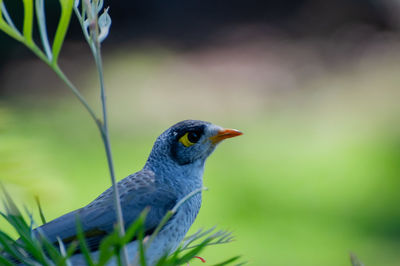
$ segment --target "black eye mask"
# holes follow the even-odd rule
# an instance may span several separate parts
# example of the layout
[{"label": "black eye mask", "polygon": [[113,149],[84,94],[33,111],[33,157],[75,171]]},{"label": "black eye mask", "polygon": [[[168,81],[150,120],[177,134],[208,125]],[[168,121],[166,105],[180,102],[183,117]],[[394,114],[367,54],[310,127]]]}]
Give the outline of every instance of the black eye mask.
[{"label": "black eye mask", "polygon": [[203,125],[195,125],[197,124],[189,125],[186,124],[184,127],[179,127],[179,125],[171,132],[173,140],[171,147],[171,155],[173,159],[181,165],[187,164],[192,162],[196,156],[193,154],[191,157],[191,153],[195,153],[195,150],[189,148],[199,141],[202,136],[203,136],[206,125],[202,124]]}]

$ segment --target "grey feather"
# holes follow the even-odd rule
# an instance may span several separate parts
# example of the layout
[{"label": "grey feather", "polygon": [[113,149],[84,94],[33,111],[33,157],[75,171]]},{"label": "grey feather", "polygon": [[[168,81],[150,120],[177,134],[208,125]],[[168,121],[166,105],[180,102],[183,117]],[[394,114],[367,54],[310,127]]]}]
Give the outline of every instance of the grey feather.
[{"label": "grey feather", "polygon": [[[145,223],[145,228],[146,232],[150,232],[156,227],[168,210],[172,209],[175,204],[177,199],[176,195],[162,184],[156,182],[153,171],[143,170],[127,177],[118,183],[121,194],[120,196],[125,225],[127,227],[138,218],[141,212],[148,206],[150,206],[150,210]],[[83,230],[86,234],[88,239],[89,245],[92,249],[96,249],[103,237],[112,231],[116,222],[116,218],[111,188],[109,188],[91,203],[81,209],[71,212],[56,219],[38,228],[50,241],[56,243],[58,237],[63,240],[67,244],[75,239],[77,234],[76,227],[77,216],[82,224]]]}]

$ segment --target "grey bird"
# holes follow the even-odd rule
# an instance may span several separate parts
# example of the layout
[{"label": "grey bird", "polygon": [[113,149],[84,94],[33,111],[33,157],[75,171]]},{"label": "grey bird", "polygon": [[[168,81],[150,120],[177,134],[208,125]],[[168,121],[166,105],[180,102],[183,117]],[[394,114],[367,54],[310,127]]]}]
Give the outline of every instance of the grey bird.
[{"label": "grey bird", "polygon": [[[196,120],[185,120],[174,125],[161,134],[156,140],[146,163],[143,169],[126,177],[117,184],[119,190],[125,228],[134,222],[145,208],[150,207],[145,223],[145,235],[150,235],[167,212],[173,208],[177,202],[195,190],[203,187],[203,172],[206,159],[214,150],[218,143],[225,139],[241,135],[241,132],[233,129],[226,129],[208,122]],[[59,237],[66,245],[77,239],[76,225],[76,215],[80,219],[89,247],[93,251],[94,259],[98,253],[99,244],[103,238],[113,231],[116,220],[112,188],[109,188],[85,207],[71,212],[39,227],[34,231],[43,233],[51,242],[56,243]],[[176,250],[198,214],[201,204],[201,193],[197,193],[182,204],[177,211],[146,249],[146,258],[148,265],[153,265],[163,256]],[[138,247],[137,241],[131,241],[126,248],[130,262],[135,261]],[[70,258],[73,265],[86,265],[83,255],[79,253]],[[109,265],[115,264],[114,260]]]}]

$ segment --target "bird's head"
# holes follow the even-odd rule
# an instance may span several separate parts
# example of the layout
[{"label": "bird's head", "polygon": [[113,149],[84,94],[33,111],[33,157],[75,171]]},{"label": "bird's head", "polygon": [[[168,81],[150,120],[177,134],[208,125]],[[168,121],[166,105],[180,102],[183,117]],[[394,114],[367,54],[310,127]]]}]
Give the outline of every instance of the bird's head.
[{"label": "bird's head", "polygon": [[198,162],[203,163],[206,159],[214,150],[217,145],[224,139],[242,135],[240,131],[233,129],[226,129],[208,122],[197,120],[184,120],[174,125],[161,134],[157,139],[155,143],[149,160],[155,160],[157,157],[165,162],[167,158],[180,165],[186,165]]}]

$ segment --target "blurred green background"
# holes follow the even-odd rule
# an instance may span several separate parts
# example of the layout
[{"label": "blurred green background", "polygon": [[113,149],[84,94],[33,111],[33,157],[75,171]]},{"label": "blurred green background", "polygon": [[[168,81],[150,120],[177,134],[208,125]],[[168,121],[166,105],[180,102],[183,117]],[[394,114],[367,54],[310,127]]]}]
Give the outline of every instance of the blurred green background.
[{"label": "blurred green background", "polygon": [[[348,253],[353,252],[367,265],[400,265],[400,104],[400,64],[400,40],[396,27],[390,30],[350,24],[341,25],[328,35],[294,36],[273,24],[228,27],[214,38],[193,49],[182,49],[148,37],[140,42],[136,40],[115,41],[108,50],[106,42],[104,61],[110,119],[110,130],[117,175],[119,179],[141,169],[156,137],[172,124],[185,119],[199,119],[242,130],[245,134],[239,138],[225,141],[208,160],[203,182],[209,189],[204,195],[203,206],[192,230],[214,226],[234,231],[237,241],[223,246],[210,247],[201,255],[211,264],[239,254],[252,265],[350,265]],[[0,126],[0,181],[20,204],[37,214],[34,196],[39,195],[47,219],[52,219],[87,204],[110,185],[105,157],[100,137],[93,122],[67,89],[45,65],[32,57],[19,56],[3,62],[1,71]],[[71,38],[64,47],[61,65],[99,111],[97,77],[87,49],[82,42]],[[4,222],[0,220],[0,227],[7,228]],[[201,265],[198,260],[190,264]]]}]

